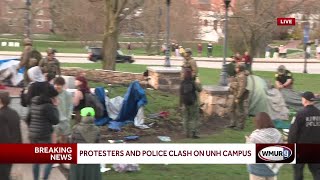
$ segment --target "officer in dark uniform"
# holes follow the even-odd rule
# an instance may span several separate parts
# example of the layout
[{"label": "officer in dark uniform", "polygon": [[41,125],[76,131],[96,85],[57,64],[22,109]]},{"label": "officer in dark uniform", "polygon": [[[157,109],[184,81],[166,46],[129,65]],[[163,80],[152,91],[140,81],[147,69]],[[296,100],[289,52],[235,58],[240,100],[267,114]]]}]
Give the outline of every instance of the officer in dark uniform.
[{"label": "officer in dark uniform", "polygon": [[[311,92],[306,92],[302,94],[302,102],[304,109],[298,112],[295,119],[290,128],[288,138],[288,143],[299,143],[316,144],[320,144],[320,110],[314,106],[315,95]],[[303,180],[303,174],[304,164],[294,164],[294,180]],[[309,169],[313,176],[314,180],[320,180],[320,164],[312,164],[308,164]]]},{"label": "officer in dark uniform", "polygon": [[280,65],[277,70],[277,73],[275,75],[275,80],[276,88],[280,89],[285,88],[292,89],[293,81],[292,73],[288,70],[286,68],[284,65]]}]

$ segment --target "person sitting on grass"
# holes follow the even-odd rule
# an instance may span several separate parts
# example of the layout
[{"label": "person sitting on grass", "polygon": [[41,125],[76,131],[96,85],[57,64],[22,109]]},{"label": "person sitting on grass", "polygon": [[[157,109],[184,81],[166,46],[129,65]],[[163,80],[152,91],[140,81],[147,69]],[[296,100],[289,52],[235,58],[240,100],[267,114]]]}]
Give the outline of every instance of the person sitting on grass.
[{"label": "person sitting on grass", "polygon": [[[283,143],[282,136],[280,132],[275,128],[270,117],[267,113],[263,112],[261,112],[256,114],[253,121],[256,129],[250,135],[245,137],[247,143],[263,144],[276,143]],[[248,171],[250,175],[250,180],[275,180],[277,179],[277,175],[281,165],[279,164],[249,164],[248,167]]]},{"label": "person sitting on grass", "polygon": [[[89,107],[84,107],[86,108],[81,109],[80,113],[81,117],[82,118],[80,123],[76,125],[75,126],[72,131],[71,140],[72,138],[72,143],[99,143],[100,135],[100,130],[96,125],[95,127],[94,120],[95,112],[93,108]],[[72,164],[70,170],[69,176],[69,180],[101,180],[102,178],[100,170],[100,164]]]},{"label": "person sitting on grass", "polygon": [[183,109],[183,122],[186,135],[187,138],[199,138],[198,134],[199,114],[198,91],[199,93],[202,89],[199,79],[197,77],[197,81],[193,80],[192,75],[192,70],[189,68],[185,68],[184,71],[184,78],[181,84],[180,89],[180,104],[182,105]]}]

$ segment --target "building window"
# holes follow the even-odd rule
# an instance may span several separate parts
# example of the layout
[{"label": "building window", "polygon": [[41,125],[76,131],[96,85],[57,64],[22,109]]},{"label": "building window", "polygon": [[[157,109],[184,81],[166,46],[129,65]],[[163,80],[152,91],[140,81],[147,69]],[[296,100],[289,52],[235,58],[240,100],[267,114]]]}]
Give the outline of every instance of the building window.
[{"label": "building window", "polygon": [[44,15],[44,11],[43,10],[39,10],[37,14],[40,15]]},{"label": "building window", "polygon": [[11,19],[9,20],[8,20],[7,24],[8,22],[8,26],[13,26],[14,24],[13,25],[13,20]]},{"label": "building window", "polygon": [[7,6],[7,12],[9,13],[13,13],[13,9],[9,6]]},{"label": "building window", "polygon": [[37,21],[36,24],[37,27],[39,28],[43,28],[43,22],[41,21]]}]

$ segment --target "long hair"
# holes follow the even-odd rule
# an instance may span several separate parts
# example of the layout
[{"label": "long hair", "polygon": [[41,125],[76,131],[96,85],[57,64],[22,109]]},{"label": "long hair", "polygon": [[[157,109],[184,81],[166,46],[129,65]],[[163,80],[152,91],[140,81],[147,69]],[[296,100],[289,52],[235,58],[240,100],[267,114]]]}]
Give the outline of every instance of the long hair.
[{"label": "long hair", "polygon": [[81,76],[77,76],[76,79],[77,80],[81,82],[82,83],[79,88],[80,91],[84,93],[89,93],[90,92],[90,88],[88,87],[88,83],[85,77]]},{"label": "long hair", "polygon": [[259,112],[259,114],[258,112],[254,118],[254,122],[256,129],[257,129],[274,128],[275,128],[275,127],[270,117],[267,113],[263,112]]}]

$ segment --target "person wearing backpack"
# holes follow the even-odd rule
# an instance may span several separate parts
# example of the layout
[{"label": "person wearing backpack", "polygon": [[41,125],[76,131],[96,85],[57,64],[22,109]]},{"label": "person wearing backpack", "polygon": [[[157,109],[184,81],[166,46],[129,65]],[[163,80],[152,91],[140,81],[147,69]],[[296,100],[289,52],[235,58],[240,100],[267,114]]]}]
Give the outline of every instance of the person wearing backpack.
[{"label": "person wearing backpack", "polygon": [[77,76],[75,81],[75,85],[77,88],[77,89],[74,94],[73,103],[74,108],[75,116],[76,123],[79,123],[81,121],[80,110],[86,107],[85,96],[88,93],[90,93],[90,90],[88,86],[88,83],[85,77],[81,76]]},{"label": "person wearing backpack", "polygon": [[199,79],[197,79],[197,81],[193,80],[192,74],[192,70],[189,68],[185,68],[184,71],[184,78],[182,82],[181,81],[180,92],[180,104],[182,105],[183,111],[183,120],[184,128],[186,135],[187,138],[199,138],[198,134],[199,112],[198,94],[202,89]]}]

